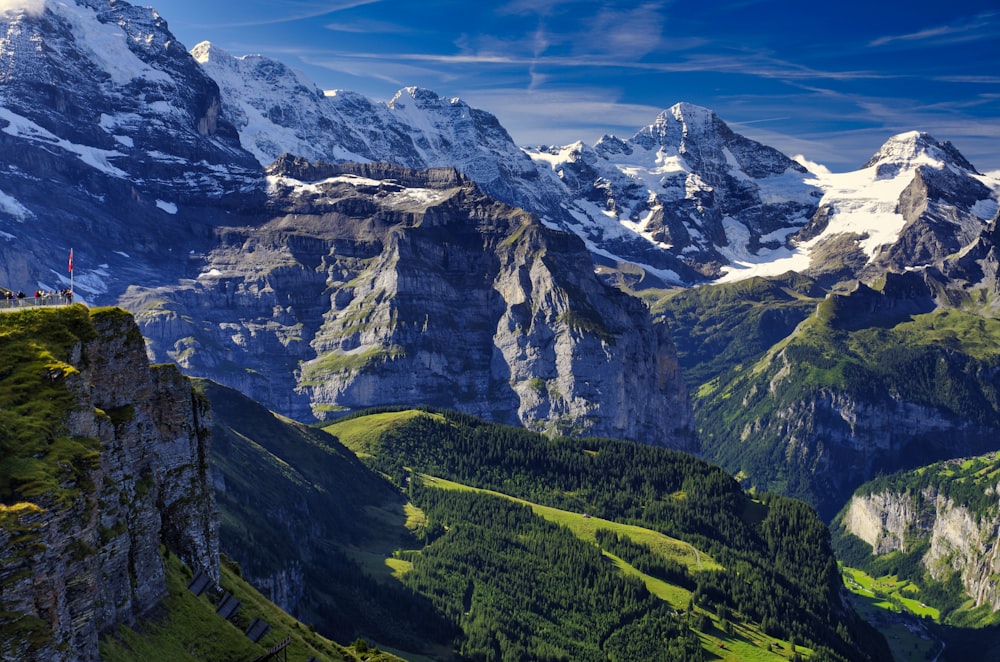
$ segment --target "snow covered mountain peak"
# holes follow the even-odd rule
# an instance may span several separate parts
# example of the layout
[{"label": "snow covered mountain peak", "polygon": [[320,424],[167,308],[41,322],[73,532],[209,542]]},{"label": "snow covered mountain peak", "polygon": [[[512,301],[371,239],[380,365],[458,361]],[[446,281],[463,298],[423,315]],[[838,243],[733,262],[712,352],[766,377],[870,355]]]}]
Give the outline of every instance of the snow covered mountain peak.
[{"label": "snow covered mountain peak", "polygon": [[230,54],[211,42],[206,40],[195,45],[189,52],[199,64],[204,64],[210,60],[216,58],[225,61],[232,58]]},{"label": "snow covered mountain peak", "polygon": [[713,126],[718,120],[716,113],[710,109],[685,102],[679,102],[660,115],[668,114],[684,126],[686,133],[703,133]]},{"label": "snow covered mountain peak", "polygon": [[388,104],[389,108],[401,109],[407,107],[407,102],[412,101],[416,107],[423,109],[435,108],[447,105],[468,107],[466,103],[457,97],[446,99],[431,90],[414,86],[410,86],[397,91],[392,100]]},{"label": "snow covered mountain peak", "polygon": [[727,139],[728,128],[713,111],[689,103],[681,102],[660,113],[652,124],[639,130],[631,139],[631,141],[648,149],[664,147],[672,151],[685,151],[688,140],[702,140],[706,138],[715,142]]},{"label": "snow covered mountain peak", "polygon": [[879,178],[893,177],[900,172],[922,165],[931,166],[940,170],[946,165],[950,165],[973,174],[979,174],[971,163],[948,141],[939,142],[926,132],[912,131],[891,136],[863,167],[863,169],[877,167]]},{"label": "snow covered mountain peak", "polygon": [[540,164],[548,165],[564,188],[567,207],[574,220],[568,227],[586,240],[595,254],[620,262],[635,262],[665,282],[694,282],[719,278],[726,264],[766,260],[769,253],[782,248],[787,237],[803,226],[814,211],[820,195],[804,168],[776,150],[734,133],[713,111],[688,103],[677,103],[627,140],[605,135],[592,149],[578,144],[558,150],[550,147],[527,151]]}]

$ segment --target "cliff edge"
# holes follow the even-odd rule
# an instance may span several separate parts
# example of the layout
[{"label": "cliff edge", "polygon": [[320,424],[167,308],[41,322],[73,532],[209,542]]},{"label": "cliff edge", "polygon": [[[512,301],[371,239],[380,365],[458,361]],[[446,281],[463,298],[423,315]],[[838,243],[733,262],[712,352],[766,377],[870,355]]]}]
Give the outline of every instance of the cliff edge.
[{"label": "cliff edge", "polygon": [[132,317],[121,309],[88,309],[79,305],[61,309],[29,310],[0,315],[0,558],[0,653],[1,659],[98,660],[98,636],[120,624],[131,624],[154,607],[167,592],[160,544],[179,556],[190,568],[204,570],[218,582],[218,522],[208,470],[209,407],[174,365],[149,366],[144,341]]}]

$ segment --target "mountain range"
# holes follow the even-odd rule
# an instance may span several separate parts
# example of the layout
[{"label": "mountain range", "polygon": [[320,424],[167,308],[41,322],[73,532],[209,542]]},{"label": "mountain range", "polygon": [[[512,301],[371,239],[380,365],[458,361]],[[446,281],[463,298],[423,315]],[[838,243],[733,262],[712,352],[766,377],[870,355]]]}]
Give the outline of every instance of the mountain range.
[{"label": "mountain range", "polygon": [[[490,113],[425,90],[407,87],[385,105],[348,92],[326,93],[279,62],[256,56],[234,57],[205,42],[186,52],[154,10],[94,0],[48,6],[42,14],[7,13],[0,57],[7,72],[0,117],[6,166],[0,175],[2,277],[8,285],[25,289],[65,287],[71,278],[62,265],[71,246],[77,254],[73,282],[79,297],[93,303],[119,303],[138,314],[153,356],[240,389],[279,411],[305,419],[326,417],[342,409],[419,399],[541,429],[602,433],[690,447],[690,416],[668,341],[641,323],[642,311],[587,276],[591,259],[607,283],[642,287],[701,283],[796,270],[828,284],[884,271],[925,267],[976,243],[997,211],[995,180],[980,174],[949,144],[915,132],[891,138],[862,170],[838,175],[811,171],[775,150],[738,135],[710,110],[678,103],[626,140],[607,135],[596,144],[520,149]],[[482,238],[460,243],[474,251],[460,260],[483,260],[485,272],[449,283],[446,297],[419,280],[383,277],[386,268],[426,270],[424,247],[409,255],[393,242],[398,232],[457,205],[455,224],[477,216],[475,197],[430,192],[434,183],[405,194],[402,171],[371,166],[363,186],[318,187],[325,166],[305,163],[390,163],[410,169],[451,167],[460,174],[432,176],[448,189],[473,186],[499,202],[531,212],[539,229],[522,236],[516,220],[495,247],[514,249],[504,258]],[[436,318],[419,336],[398,334],[398,324],[420,326],[419,311],[397,312],[409,283],[432,302],[495,300],[491,312],[470,312],[484,329],[456,346],[449,329],[468,328],[471,320]],[[656,363],[653,369],[617,371],[622,353]],[[581,245],[566,238],[556,252],[546,227],[583,239]],[[534,258],[570,251],[558,267]],[[350,259],[337,254],[339,240],[351,242]],[[983,281],[978,265],[966,287]],[[479,243],[495,254],[476,258]],[[535,265],[550,271],[543,285]]]},{"label": "mountain range", "polygon": [[[273,411],[305,423],[327,421],[373,406],[442,408],[553,435],[613,437],[694,452],[720,465],[754,493],[775,492],[802,498],[830,521],[862,482],[887,472],[999,449],[1000,177],[979,172],[952,144],[916,130],[892,136],[855,172],[836,173],[739,135],[711,110],[679,102],[628,137],[604,136],[594,144],[517,146],[494,115],[425,89],[403,88],[386,104],[346,91],[326,92],[280,62],[256,55],[235,57],[205,41],[188,51],[155,10],[99,0],[78,0],[0,13],[0,286],[27,291],[70,287],[88,305],[119,305],[134,315],[149,359],[234,388]],[[287,568],[268,576],[277,595],[295,585]]]}]

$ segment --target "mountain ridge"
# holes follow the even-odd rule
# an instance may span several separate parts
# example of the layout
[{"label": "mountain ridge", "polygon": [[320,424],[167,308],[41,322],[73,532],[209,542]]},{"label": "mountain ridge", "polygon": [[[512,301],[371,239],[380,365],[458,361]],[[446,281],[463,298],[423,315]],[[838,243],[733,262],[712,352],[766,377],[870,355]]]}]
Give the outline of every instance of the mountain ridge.
[{"label": "mountain ridge", "polygon": [[[282,64],[258,57],[238,59],[205,44],[188,54],[176,43],[159,14],[120,3],[50,7],[41,16],[4,15],[12,39],[1,53],[16,78],[5,90],[1,138],[12,167],[0,171],[0,255],[6,283],[25,289],[65,287],[70,275],[61,268],[72,240],[76,255],[75,288],[88,300],[121,302],[139,315],[152,355],[240,388],[277,410],[309,420],[334,415],[341,409],[424,398],[502,420],[564,431],[594,431],[692,446],[686,391],[663,329],[619,321],[644,317],[641,307],[594,283],[592,270],[641,286],[699,282],[795,268],[826,288],[845,280],[876,281],[885,270],[934,269],[946,276],[937,303],[984,297],[997,287],[987,218],[998,214],[993,181],[970,170],[954,149],[920,133],[892,141],[868,169],[839,175],[817,174],[766,146],[735,135],[711,110],[679,103],[627,140],[607,136],[594,147],[520,150],[493,115],[425,90],[406,88],[388,105],[346,93],[327,96]],[[411,175],[396,167],[389,176],[324,184],[270,172],[240,144],[240,131],[252,126],[280,127],[299,145],[320,146],[352,138],[343,154],[380,162],[397,152],[422,168],[441,162],[468,169],[467,178],[495,188],[487,194],[527,208],[538,221],[508,225],[510,243],[467,241],[490,266],[482,274],[471,253],[448,255],[446,232],[432,230],[446,209],[475,221],[492,203],[462,192],[473,210],[458,209],[427,185],[403,186]],[[465,355],[428,351],[420,334],[430,316],[413,308],[400,328],[395,291],[435,308],[423,286],[449,293],[457,311],[438,311],[437,318],[459,321],[481,341],[455,343],[455,332],[442,330],[434,341],[468,349]],[[53,52],[76,63],[63,72],[51,53],[39,61],[52,83],[32,98],[30,40],[49,31]],[[71,104],[46,94],[53,89],[89,91]],[[575,243],[550,233],[554,227],[580,238],[591,259]],[[470,300],[496,310],[473,321]],[[349,220],[339,231],[324,227],[332,219]],[[466,264],[467,274],[448,273],[449,265]],[[389,232],[381,225],[392,218],[401,230]],[[278,156],[278,170],[299,162]],[[621,265],[628,254],[644,268]],[[117,51],[98,48],[110,38]],[[288,90],[294,103],[278,103]]]},{"label": "mountain ridge", "polygon": [[[487,198],[473,183],[449,169],[411,171],[383,164],[317,164],[286,156],[270,168],[271,220],[258,227],[219,227],[219,245],[205,256],[197,278],[175,290],[133,288],[126,294],[157,360],[175,360],[191,373],[215,378],[301,420],[323,419],[339,410],[418,402],[461,409],[499,421],[520,423],[542,429],[586,431],[693,448],[690,407],[668,336],[650,322],[641,303],[595,278],[586,252],[576,237],[546,228],[530,215]],[[254,260],[245,259],[244,245],[253,245]],[[243,319],[233,320],[233,310],[241,310]],[[628,355],[631,369],[619,360]]]}]

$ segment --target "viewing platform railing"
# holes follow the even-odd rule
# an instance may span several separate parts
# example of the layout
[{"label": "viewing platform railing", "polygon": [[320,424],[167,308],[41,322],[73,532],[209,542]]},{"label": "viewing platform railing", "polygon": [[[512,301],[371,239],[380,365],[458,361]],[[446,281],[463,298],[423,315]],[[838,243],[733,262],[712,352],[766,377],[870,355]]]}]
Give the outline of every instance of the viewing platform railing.
[{"label": "viewing platform railing", "polygon": [[70,296],[58,293],[50,294],[43,294],[37,297],[26,295],[22,298],[15,297],[11,298],[7,298],[4,294],[0,293],[0,310],[11,310],[22,309],[46,306],[62,306],[72,304],[74,299]]}]

